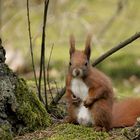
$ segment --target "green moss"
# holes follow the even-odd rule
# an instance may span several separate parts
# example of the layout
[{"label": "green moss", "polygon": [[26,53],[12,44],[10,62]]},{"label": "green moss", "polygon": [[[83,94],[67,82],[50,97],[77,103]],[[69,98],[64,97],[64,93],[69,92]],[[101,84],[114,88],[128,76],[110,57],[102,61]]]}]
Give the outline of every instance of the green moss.
[{"label": "green moss", "polygon": [[44,128],[50,125],[51,124],[51,120],[49,115],[42,104],[38,99],[36,95],[36,94],[29,90],[27,85],[25,81],[22,79],[18,79],[16,86],[15,93],[16,99],[17,97],[17,101],[19,105],[19,106],[16,112],[17,114],[18,119],[23,121],[28,130],[34,130],[40,128]]},{"label": "green moss", "polygon": [[[109,137],[108,133],[104,132],[95,132],[93,129],[93,128],[86,127],[84,126],[69,124],[59,124],[61,125],[56,125],[52,130],[53,135],[49,138],[46,138],[48,140],[107,140],[108,136]],[[45,137],[44,139],[45,140]]]},{"label": "green moss", "polygon": [[122,130],[122,134],[128,139],[133,140],[139,140],[140,136],[140,129],[139,124],[137,127],[136,125],[133,127],[125,128]]},{"label": "green moss", "polygon": [[[36,94],[31,90],[29,88],[25,81],[26,80],[24,80],[20,78],[14,73],[12,71],[6,64],[1,64],[0,68],[2,75],[1,83],[3,82],[5,84],[1,84],[0,88],[1,88],[0,91],[4,94],[1,94],[1,98],[3,99],[1,102],[1,110],[4,111],[0,113],[5,116],[5,120],[3,121],[2,119],[2,124],[6,125],[5,124],[5,121],[10,125],[9,128],[13,133],[14,134],[20,134],[27,131],[33,131],[37,129],[43,129],[50,125],[51,123],[51,117],[50,117],[42,103],[40,102]],[[1,127],[0,125],[1,130],[3,130]]]},{"label": "green moss", "polygon": [[0,140],[12,140],[13,139],[11,130],[9,129],[11,129],[9,125],[7,124],[3,124],[5,125],[1,125],[0,128]]}]

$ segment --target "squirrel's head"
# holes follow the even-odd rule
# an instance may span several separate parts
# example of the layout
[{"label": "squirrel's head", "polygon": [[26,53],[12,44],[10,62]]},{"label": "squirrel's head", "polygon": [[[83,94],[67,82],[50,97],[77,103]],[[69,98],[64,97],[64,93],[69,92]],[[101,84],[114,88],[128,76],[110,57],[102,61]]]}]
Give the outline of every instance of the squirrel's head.
[{"label": "squirrel's head", "polygon": [[91,38],[92,37],[88,36],[86,41],[85,48],[83,51],[77,50],[75,48],[75,40],[73,36],[71,36],[70,39],[70,49],[69,51],[70,55],[69,70],[69,71],[73,77],[78,78],[83,78],[87,76],[90,65],[89,63],[90,59],[91,49]]}]

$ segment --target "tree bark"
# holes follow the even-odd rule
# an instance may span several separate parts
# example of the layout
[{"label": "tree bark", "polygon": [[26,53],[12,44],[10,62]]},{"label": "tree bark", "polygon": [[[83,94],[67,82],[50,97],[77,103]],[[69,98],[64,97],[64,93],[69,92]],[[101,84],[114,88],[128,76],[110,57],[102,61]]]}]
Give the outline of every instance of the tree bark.
[{"label": "tree bark", "polygon": [[[3,137],[7,138],[8,136],[7,135],[12,136],[12,134],[21,133],[23,133],[29,131],[33,131],[40,128],[45,128],[51,124],[51,119],[45,108],[41,102],[39,100],[35,93],[29,89],[27,84],[25,80],[20,78],[11,70],[9,68],[5,63],[5,51],[1,44],[2,44],[0,40],[0,138]],[[3,136],[3,134],[6,134],[6,136]]]}]

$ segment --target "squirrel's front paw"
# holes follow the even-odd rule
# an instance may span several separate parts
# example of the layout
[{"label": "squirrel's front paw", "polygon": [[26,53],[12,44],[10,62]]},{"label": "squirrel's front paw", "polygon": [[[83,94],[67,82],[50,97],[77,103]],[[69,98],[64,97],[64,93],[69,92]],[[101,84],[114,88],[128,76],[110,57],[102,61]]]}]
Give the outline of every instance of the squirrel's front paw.
[{"label": "squirrel's front paw", "polygon": [[81,99],[73,95],[72,96],[72,103],[75,105],[79,105],[81,103]]},{"label": "squirrel's front paw", "polygon": [[86,107],[90,107],[93,103],[93,100],[92,99],[88,97],[84,102],[84,106]]}]

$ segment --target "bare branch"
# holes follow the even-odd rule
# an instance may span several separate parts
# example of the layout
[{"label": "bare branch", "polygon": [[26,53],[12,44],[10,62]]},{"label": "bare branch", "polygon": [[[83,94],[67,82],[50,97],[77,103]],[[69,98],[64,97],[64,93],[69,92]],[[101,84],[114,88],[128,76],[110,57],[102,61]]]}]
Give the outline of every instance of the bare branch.
[{"label": "bare branch", "polygon": [[98,64],[111,55],[122,48],[123,48],[137,39],[140,38],[140,32],[139,32],[135,34],[129,38],[119,44],[108,51],[95,60],[92,65],[93,67],[97,65]]},{"label": "bare branch", "polygon": [[[27,0],[27,13],[28,27],[29,36],[30,46],[30,50],[32,62],[32,64],[34,75],[36,85],[37,91],[38,89],[38,94],[39,94],[38,83],[37,82],[37,78],[35,70],[34,58],[33,51],[32,38],[31,31],[30,22],[30,18],[29,5],[29,0]],[[38,95],[38,96],[39,96],[40,95]]]},{"label": "bare branch", "polygon": [[99,38],[99,39],[103,37],[103,36],[108,30],[112,25],[116,19],[122,12],[124,8],[126,1],[127,0],[118,0],[117,7],[114,13],[109,19],[106,24],[102,27],[100,32],[98,33],[97,38]]},{"label": "bare branch", "polygon": [[46,27],[47,15],[48,10],[49,0],[45,0],[44,6],[44,10],[43,25],[42,38],[41,49],[41,53],[40,64],[40,68],[39,83],[39,93],[40,97],[39,97],[42,102],[43,102],[43,99],[41,95],[41,86],[42,72],[43,70],[44,83],[44,87],[45,101],[45,105],[47,110],[48,110],[48,106],[47,95],[46,82],[45,67],[45,31]]},{"label": "bare branch", "polygon": [[49,104],[52,105],[57,105],[59,101],[65,93],[66,89],[65,87],[63,88],[62,89],[59,93],[60,94],[57,94],[53,101]]}]

